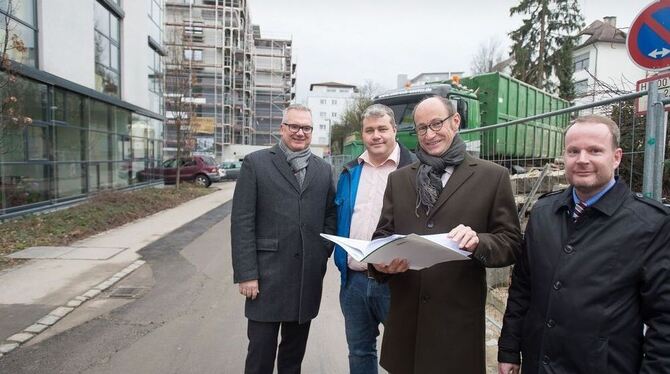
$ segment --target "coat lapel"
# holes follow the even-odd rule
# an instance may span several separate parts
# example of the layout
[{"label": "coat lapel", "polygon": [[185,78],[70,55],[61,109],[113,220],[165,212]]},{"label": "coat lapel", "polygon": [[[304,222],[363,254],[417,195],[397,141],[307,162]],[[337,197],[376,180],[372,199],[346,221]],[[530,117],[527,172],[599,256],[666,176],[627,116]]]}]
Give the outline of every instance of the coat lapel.
[{"label": "coat lapel", "polygon": [[466,155],[466,157],[460,165],[454,168],[454,172],[449,179],[445,187],[440,194],[436,203],[430,213],[431,218],[446,202],[461,185],[474,174],[475,171],[473,167],[476,163],[476,160]]},{"label": "coat lapel", "polygon": [[285,155],[278,145],[276,145],[271,148],[271,152],[274,154],[272,160],[275,166],[291,186],[299,193],[301,192],[298,183],[297,179],[294,174],[290,166],[286,160]]}]

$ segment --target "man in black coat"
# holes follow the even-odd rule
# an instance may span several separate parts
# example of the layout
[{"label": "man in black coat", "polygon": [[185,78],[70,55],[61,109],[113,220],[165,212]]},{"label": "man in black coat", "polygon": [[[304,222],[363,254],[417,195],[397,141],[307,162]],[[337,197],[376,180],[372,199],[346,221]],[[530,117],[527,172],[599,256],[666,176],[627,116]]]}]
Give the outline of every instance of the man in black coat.
[{"label": "man in black coat", "polygon": [[[278,373],[299,373],[306,346],[311,319],[317,316],[321,299],[323,278],[332,248],[318,235],[322,232],[335,234],[337,212],[334,203],[334,184],[330,165],[309,151],[312,132],[312,119],[310,110],[305,106],[294,104],[286,109],[282,120],[280,143],[272,148],[251,153],[244,160],[234,193],[231,218],[232,256],[235,283],[239,283],[240,293],[246,297],[245,312],[248,322],[249,346],[244,373],[272,373],[276,355]],[[277,354],[277,338],[281,328],[281,341]]]},{"label": "man in black coat", "polygon": [[515,266],[499,346],[499,374],[518,373],[521,365],[523,374],[548,373],[592,374],[670,373],[670,210],[657,202],[632,193],[624,183],[613,175],[622,158],[617,125],[607,117],[592,115],[578,118],[567,130],[565,138],[566,176],[571,185],[567,190],[549,194],[535,204],[526,230],[522,256]]}]

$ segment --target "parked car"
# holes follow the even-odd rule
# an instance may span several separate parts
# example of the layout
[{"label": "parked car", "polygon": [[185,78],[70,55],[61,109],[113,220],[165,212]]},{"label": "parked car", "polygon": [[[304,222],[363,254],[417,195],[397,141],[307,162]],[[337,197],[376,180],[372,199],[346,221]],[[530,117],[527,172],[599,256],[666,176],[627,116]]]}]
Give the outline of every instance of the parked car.
[{"label": "parked car", "polygon": [[[194,156],[190,157],[185,157],[180,159],[180,181],[191,181],[198,185],[209,187],[214,182],[218,182],[220,178],[217,165],[214,159],[208,156]],[[173,184],[176,182],[177,166],[177,160],[173,158],[164,161],[160,168],[148,169],[144,171],[144,175],[157,175],[159,172],[163,177],[165,184]]]},{"label": "parked car", "polygon": [[234,162],[226,161],[228,162],[223,162],[218,166],[220,175],[222,179],[226,179],[235,180],[239,177],[241,166],[241,162]]}]

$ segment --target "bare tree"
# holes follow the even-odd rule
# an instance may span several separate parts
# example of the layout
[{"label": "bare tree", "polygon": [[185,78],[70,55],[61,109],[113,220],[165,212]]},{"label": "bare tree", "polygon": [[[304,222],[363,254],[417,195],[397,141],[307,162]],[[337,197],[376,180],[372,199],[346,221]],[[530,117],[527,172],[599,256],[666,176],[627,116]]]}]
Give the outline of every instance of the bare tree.
[{"label": "bare tree", "polygon": [[14,135],[18,133],[23,127],[32,124],[32,118],[24,114],[22,97],[26,90],[26,82],[17,76],[15,60],[22,60],[28,50],[20,36],[15,31],[16,24],[11,17],[16,11],[16,5],[15,0],[6,0],[6,8],[2,10],[6,15],[0,23],[0,155],[11,151],[12,146],[18,146]]},{"label": "bare tree", "polygon": [[501,40],[497,37],[491,37],[486,41],[480,43],[477,52],[473,57],[471,61],[471,70],[472,74],[478,74],[492,72],[494,66],[503,60],[503,52],[501,46]]},{"label": "bare tree", "polygon": [[192,136],[195,130],[195,124],[193,120],[193,87],[196,78],[191,63],[193,56],[187,54],[194,49],[185,49],[183,28],[176,26],[169,29],[167,43],[168,55],[165,72],[166,83],[165,94],[165,105],[168,128],[172,127],[176,134],[176,188],[180,188],[181,158],[190,154],[194,147]]},{"label": "bare tree", "polygon": [[353,102],[349,105],[336,124],[331,129],[331,141],[334,153],[342,153],[345,139],[356,131],[360,131],[361,127],[361,118],[364,111],[372,102],[373,97],[381,92],[384,89],[377,83],[369,80],[360,86]]}]

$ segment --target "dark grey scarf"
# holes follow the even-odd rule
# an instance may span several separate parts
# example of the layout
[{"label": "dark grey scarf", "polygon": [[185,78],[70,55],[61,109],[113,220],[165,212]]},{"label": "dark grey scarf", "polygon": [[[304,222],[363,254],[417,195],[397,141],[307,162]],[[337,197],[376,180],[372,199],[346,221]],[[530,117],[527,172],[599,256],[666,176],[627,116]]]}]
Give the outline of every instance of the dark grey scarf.
[{"label": "dark grey scarf", "polygon": [[466,151],[466,146],[460,137],[456,134],[449,149],[442,155],[438,157],[427,154],[421,147],[418,148],[416,154],[421,163],[416,177],[417,191],[417,198],[415,210],[416,217],[419,217],[419,208],[422,204],[426,209],[426,215],[428,215],[435,204],[443,188],[441,178],[447,166],[454,166],[458,165],[464,160]]},{"label": "dark grey scarf", "polygon": [[295,176],[301,188],[305,177],[306,171],[311,153],[309,148],[297,152],[291,151],[288,147],[284,142],[280,140],[278,144],[280,149],[284,152],[287,161],[290,165]]}]

